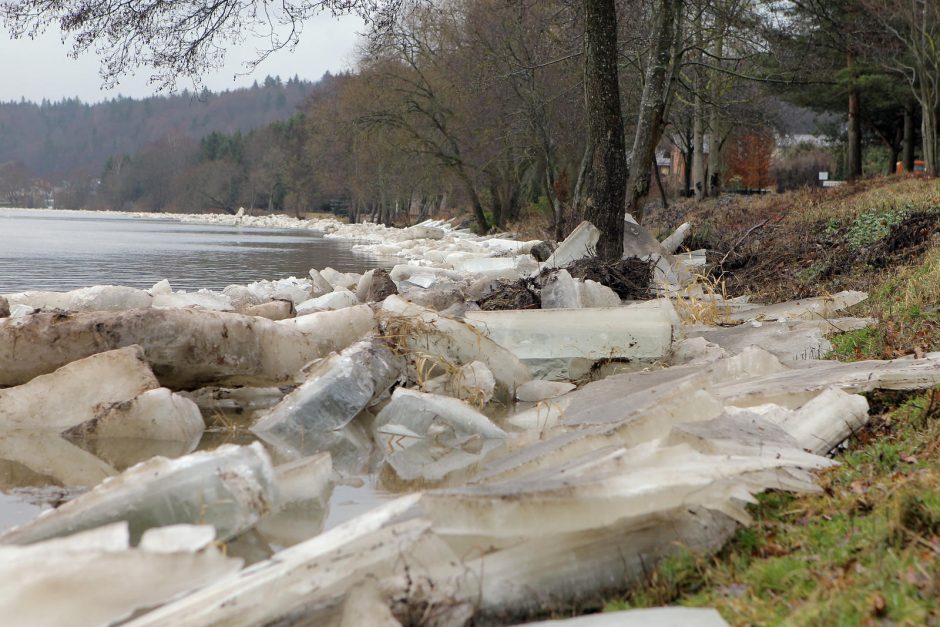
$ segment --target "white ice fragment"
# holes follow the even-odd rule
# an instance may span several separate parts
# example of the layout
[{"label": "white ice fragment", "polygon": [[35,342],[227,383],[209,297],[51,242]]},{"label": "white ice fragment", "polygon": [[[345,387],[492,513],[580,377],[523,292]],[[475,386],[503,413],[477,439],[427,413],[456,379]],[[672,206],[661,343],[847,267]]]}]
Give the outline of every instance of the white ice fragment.
[{"label": "white ice fragment", "polygon": [[166,279],[162,279],[152,286],[149,291],[152,296],[163,295],[168,295],[173,293],[173,291],[170,282]]},{"label": "white ice fragment", "polygon": [[588,308],[617,307],[621,305],[621,299],[611,288],[589,279],[582,282],[578,282],[578,289],[582,306]]},{"label": "white ice fragment", "polygon": [[866,300],[868,296],[866,292],[854,291],[844,291],[830,295],[803,299],[776,304],[731,314],[730,318],[737,321],[760,320],[815,320],[831,318],[835,317],[838,312]]},{"label": "white ice fragment", "polygon": [[399,387],[392,395],[392,399],[376,417],[373,428],[382,439],[401,438],[400,432],[396,430],[402,428],[423,438],[432,438],[443,445],[456,444],[460,437],[478,435],[484,438],[505,438],[507,433],[498,427],[488,418],[457,399],[419,392]]},{"label": "white ice fragment", "polygon": [[495,385],[495,379],[492,373],[486,365],[479,361],[474,361],[468,364],[461,366],[450,380],[450,389],[455,397],[474,405],[482,406],[489,402],[493,397]]},{"label": "white ice fragment", "polygon": [[315,269],[311,269],[309,272],[312,282],[314,290],[314,295],[317,296],[325,294],[333,291],[333,287],[327,279],[323,277],[321,273]]},{"label": "white ice fragment", "polygon": [[298,305],[296,311],[297,315],[303,315],[318,311],[343,309],[357,305],[361,302],[354,293],[344,288],[338,288],[337,290],[319,297],[307,300]]},{"label": "white ice fragment", "polygon": [[414,273],[407,280],[408,282],[423,288],[427,289],[433,286],[438,280],[436,276],[432,274]]},{"label": "white ice fragment", "polygon": [[728,624],[714,608],[665,607],[653,608],[638,609],[615,612],[607,612],[566,619],[552,620],[526,623],[525,627],[728,627]]},{"label": "white ice fragment", "polygon": [[139,609],[151,608],[235,573],[241,567],[241,560],[229,558],[213,545],[194,549],[205,537],[205,528],[193,527],[175,530],[173,542],[164,533],[162,538],[153,537],[136,549],[129,548],[127,524],[119,523],[60,539],[27,546],[0,546],[0,575],[5,583],[0,592],[0,609],[7,627],[96,627],[120,623]]},{"label": "white ice fragment", "polygon": [[508,400],[513,396],[517,387],[532,378],[530,372],[513,354],[489,339],[475,329],[461,322],[441,316],[435,312],[408,302],[393,294],[383,302],[382,309],[386,326],[393,325],[404,346],[413,352],[430,355],[451,363],[466,364],[475,361],[485,363],[494,376],[498,393]]},{"label": "white ice fragment", "polygon": [[85,422],[95,420],[103,416],[112,404],[126,403],[146,391],[160,387],[137,345],[106,352],[72,362],[48,374],[39,376],[19,386],[0,390],[0,430],[25,430],[60,432]]},{"label": "white ice fragment", "polygon": [[541,291],[541,309],[576,309],[582,307],[579,285],[566,270],[560,270],[547,277]]},{"label": "white ice fragment", "polygon": [[173,460],[157,457],[132,467],[120,475],[106,480],[90,491],[42,515],[30,522],[0,534],[0,544],[29,544],[78,532],[121,520],[128,521],[132,543],[136,544],[147,529],[176,524],[212,524],[219,540],[224,541],[251,527],[270,510],[277,497],[274,469],[261,444],[257,442],[249,446],[224,445],[213,451],[195,453]]},{"label": "white ice fragment", "polygon": [[517,400],[525,402],[537,402],[557,397],[567,393],[575,389],[575,385],[569,382],[556,382],[540,380],[534,380],[526,383],[519,387],[516,392],[516,396]]},{"label": "white ice fragment", "polygon": [[562,268],[573,262],[592,254],[600,237],[600,231],[590,222],[584,221],[575,228],[563,242],[555,250],[542,266],[549,268]]},{"label": "white ice fragment", "polygon": [[138,546],[141,550],[159,553],[192,552],[202,550],[211,544],[215,539],[216,535],[214,527],[207,525],[195,525],[179,524],[147,529],[142,536]]},{"label": "white ice fragment", "polygon": [[67,434],[85,437],[92,436],[98,438],[141,438],[151,440],[162,440],[188,443],[194,448],[205,430],[205,424],[198,406],[192,401],[165,388],[157,388],[143,393],[130,400],[99,408],[94,418],[69,429]]},{"label": "white ice fragment", "polygon": [[358,277],[353,278],[348,274],[342,273],[330,267],[327,267],[320,271],[320,275],[335,289],[340,287],[351,290],[356,288],[358,281]]},{"label": "white ice fragment", "polygon": [[168,294],[161,294],[154,296],[152,307],[162,309],[191,307],[215,311],[233,311],[235,308],[230,298],[224,294],[205,291],[197,292],[180,292]]},{"label": "white ice fragment", "polygon": [[288,382],[306,363],[345,347],[374,330],[374,315],[365,305],[338,311],[322,312],[276,322],[251,316],[194,309],[147,309],[122,312],[97,312],[64,316],[53,314],[36,314],[23,319],[0,319],[0,385],[16,385],[75,360],[97,353],[135,344],[142,346],[146,359],[164,386],[172,388],[192,388],[219,383],[264,385]]},{"label": "white ice fragment", "polygon": [[662,242],[662,249],[668,254],[674,254],[681,244],[683,243],[691,229],[691,224],[687,222],[682,224],[670,235]]}]

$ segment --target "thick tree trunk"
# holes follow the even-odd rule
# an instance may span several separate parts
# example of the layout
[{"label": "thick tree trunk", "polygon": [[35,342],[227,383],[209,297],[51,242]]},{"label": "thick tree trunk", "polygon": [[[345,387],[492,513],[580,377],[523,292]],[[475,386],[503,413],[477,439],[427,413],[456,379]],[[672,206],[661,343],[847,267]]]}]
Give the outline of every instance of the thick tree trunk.
[{"label": "thick tree trunk", "polygon": [[915,140],[915,128],[914,124],[915,112],[915,102],[909,101],[905,106],[904,112],[903,137],[903,153],[902,160],[904,172],[913,172],[914,168]]},{"label": "thick tree trunk", "polygon": [[617,57],[617,14],[614,0],[582,0],[585,28],[584,53],[584,81],[589,141],[593,146],[592,177],[585,209],[585,218],[593,223],[602,233],[596,249],[600,257],[608,259],[618,259],[623,251],[624,206],[628,173],[626,159],[624,130],[621,109]]},{"label": "thick tree trunk", "polygon": [[673,55],[673,47],[676,42],[677,21],[681,13],[684,0],[657,0],[654,5],[653,46],[646,74],[633,146],[630,155],[630,177],[627,196],[627,210],[638,222],[642,222],[643,210],[639,202],[649,194],[650,180],[650,169],[655,153],[655,148],[662,134],[665,111],[670,99],[670,81],[669,70]]}]

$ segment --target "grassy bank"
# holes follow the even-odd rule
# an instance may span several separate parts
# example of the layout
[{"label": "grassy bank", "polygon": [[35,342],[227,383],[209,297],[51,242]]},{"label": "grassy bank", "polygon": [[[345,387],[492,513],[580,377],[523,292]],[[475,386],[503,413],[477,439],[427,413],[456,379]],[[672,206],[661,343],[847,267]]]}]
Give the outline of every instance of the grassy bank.
[{"label": "grassy bank", "polygon": [[[716,607],[730,623],[738,625],[791,624],[796,625],[937,624],[940,612],[940,391],[916,394],[870,394],[872,419],[868,428],[852,437],[837,459],[842,465],[819,475],[823,492],[816,495],[764,494],[752,509],[755,525],[741,529],[721,553],[709,557],[682,552],[659,565],[648,584],[608,603],[608,610],[673,604]],[[894,357],[940,350],[940,243],[935,236],[940,218],[940,183],[909,179],[872,181],[827,192],[813,191],[753,199],[732,199],[674,208],[653,217],[664,229],[688,218],[695,225],[691,247],[708,247],[714,275],[725,280],[731,294],[749,293],[766,300],[780,300],[848,289],[867,289],[872,296],[851,313],[878,318],[877,327],[835,336],[832,358],[847,360]]]}]

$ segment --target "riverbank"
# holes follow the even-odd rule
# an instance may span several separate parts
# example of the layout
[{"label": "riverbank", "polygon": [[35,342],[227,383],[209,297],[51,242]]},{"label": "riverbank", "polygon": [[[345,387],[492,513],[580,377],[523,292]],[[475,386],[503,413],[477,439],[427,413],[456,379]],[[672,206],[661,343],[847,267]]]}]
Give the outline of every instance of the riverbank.
[{"label": "riverbank", "polygon": [[[313,268],[305,277],[232,286],[221,291],[185,292],[162,282],[145,291],[101,287],[64,294],[28,293],[7,296],[16,316],[0,323],[0,417],[28,426],[52,406],[46,432],[80,452],[89,492],[0,537],[38,547],[69,532],[126,521],[132,540],[168,524],[209,524],[232,558],[257,563],[234,578],[212,576],[203,586],[188,584],[185,595],[131,621],[137,625],[263,624],[290,618],[337,625],[346,617],[409,624],[421,615],[432,624],[508,624],[545,615],[594,610],[634,589],[629,604],[638,606],[653,566],[667,558],[654,583],[665,581],[685,553],[705,561],[734,537],[755,532],[747,503],[764,491],[816,492],[818,471],[834,465],[828,455],[868,424],[876,390],[923,390],[940,383],[940,354],[927,351],[906,359],[840,362],[816,358],[847,350],[837,330],[867,335],[878,321],[845,316],[866,301],[866,294],[852,290],[769,305],[724,293],[702,265],[710,253],[673,254],[687,228],[661,244],[637,225],[628,225],[627,247],[639,257],[607,265],[589,255],[600,233],[586,222],[555,248],[459,233],[442,223],[427,223],[392,235],[400,251],[422,250],[422,260],[358,274]],[[262,444],[183,454],[176,462],[152,461],[138,448],[115,449],[110,434],[162,434],[166,442],[189,440],[213,423],[223,426],[232,419],[232,434],[251,432]],[[375,476],[390,499],[323,534],[322,521],[340,487],[353,485]],[[67,386],[76,376],[88,381],[126,381],[126,390],[102,403],[103,385]],[[191,503],[214,503],[237,483],[246,490],[233,508],[190,508]],[[115,615],[167,601],[126,595]],[[59,595],[59,603],[88,603],[72,582]],[[46,466],[20,454],[17,462],[40,476]],[[216,559],[204,543],[191,542],[199,559]],[[132,561],[148,559],[144,546],[130,549]],[[57,391],[80,388],[85,395],[58,398]],[[58,476],[67,485],[72,470],[62,467]],[[34,611],[42,604],[6,608]],[[476,250],[454,250],[470,241]]]}]

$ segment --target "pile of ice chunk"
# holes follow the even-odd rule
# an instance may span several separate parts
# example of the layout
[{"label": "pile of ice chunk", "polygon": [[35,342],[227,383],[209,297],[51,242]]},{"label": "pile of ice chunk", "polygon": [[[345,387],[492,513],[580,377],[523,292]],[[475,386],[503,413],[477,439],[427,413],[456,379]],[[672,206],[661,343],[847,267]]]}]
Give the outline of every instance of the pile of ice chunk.
[{"label": "pile of ice chunk", "polygon": [[[865,297],[856,291],[768,306],[712,296],[723,326],[684,321],[689,272],[702,255],[675,253],[689,227],[685,226],[661,243],[630,220],[624,238],[627,253],[656,264],[655,299],[625,304],[608,285],[573,278],[564,267],[592,253],[600,233],[585,222],[541,261],[551,245],[474,235],[434,220],[404,229],[242,215],[207,219],[317,229],[332,237],[357,238],[362,250],[394,257],[398,265],[361,274],[314,268],[305,277],[230,286],[221,291],[179,292],[164,280],[147,290],[103,285],[64,293],[25,292],[0,298],[0,463],[4,486],[41,485],[63,489],[63,504],[0,534],[0,568],[36,574],[16,581],[1,604],[23,624],[55,624],[66,616],[97,624],[128,620],[129,625],[400,624],[420,611],[436,625],[483,623],[581,607],[643,579],[656,562],[681,547],[715,552],[749,516],[746,506],[763,489],[817,490],[812,471],[833,465],[827,455],[869,420],[864,393],[873,389],[924,389],[940,384],[940,356],[845,364],[823,360],[832,330],[860,328],[872,321],[838,316]],[[498,281],[532,285],[538,278],[540,308],[481,311],[477,303]],[[376,506],[338,525],[328,522],[337,496],[368,480],[390,494]],[[115,586],[114,570],[143,574],[131,586]]]}]

